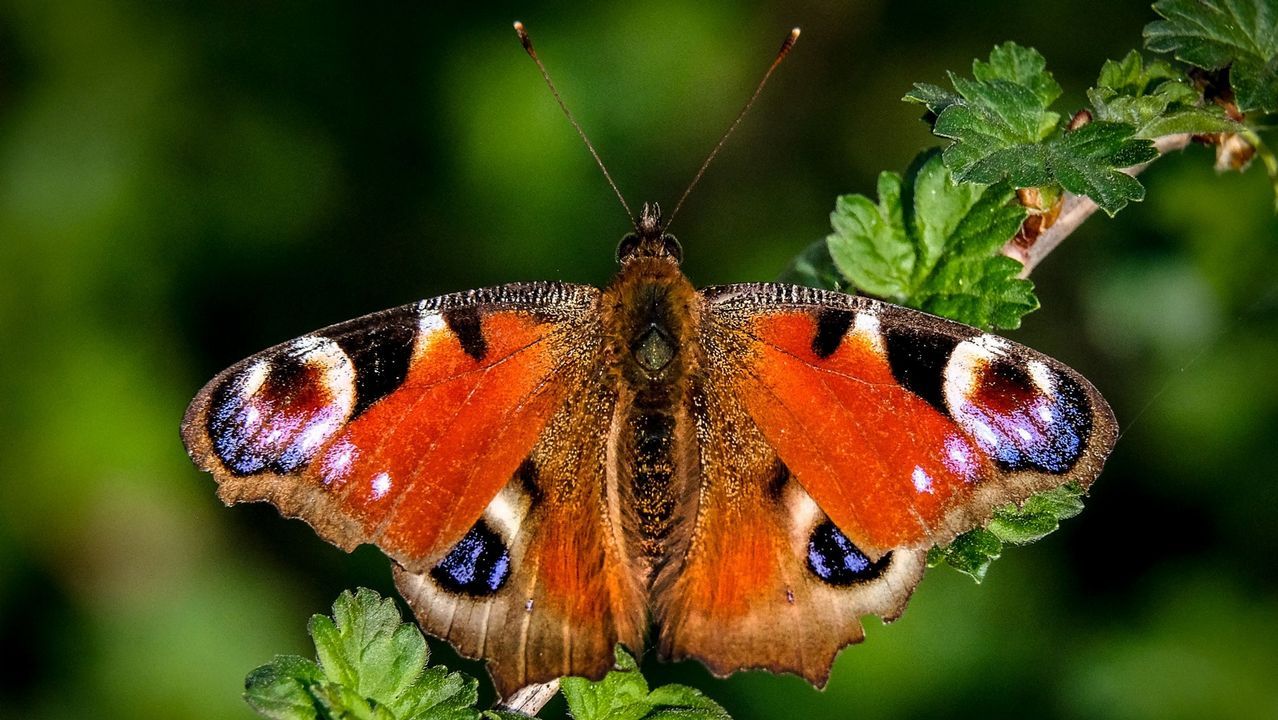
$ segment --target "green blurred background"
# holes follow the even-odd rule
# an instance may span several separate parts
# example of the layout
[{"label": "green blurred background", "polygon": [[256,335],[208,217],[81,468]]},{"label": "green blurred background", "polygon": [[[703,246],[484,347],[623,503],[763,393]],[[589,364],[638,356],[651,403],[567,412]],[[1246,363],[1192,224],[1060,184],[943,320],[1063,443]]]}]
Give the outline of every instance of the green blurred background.
[{"label": "green blurred background", "polygon": [[[521,18],[629,200],[673,202],[756,81],[788,27],[803,26],[803,39],[676,222],[698,285],[774,278],[796,252],[825,233],[836,193],[871,192],[877,171],[903,168],[932,138],[900,96],[916,81],[938,82],[1007,38],[1042,50],[1076,108],[1102,62],[1134,48],[1151,13],[1146,2],[650,2],[580,7],[469,3],[449,11],[385,4],[0,1],[0,598],[0,718],[249,718],[239,697],[245,672],[279,652],[310,652],[304,622],[351,586],[393,591],[386,562],[369,547],[347,556],[265,505],[224,508],[182,451],[177,427],[187,400],[219,369],[266,346],[349,317],[454,290],[524,279],[606,283],[626,219],[517,43],[509,22]],[[1278,231],[1264,174],[1215,176],[1209,151],[1195,147],[1146,173],[1149,199],[1113,220],[1094,218],[1035,273],[1044,307],[1011,336],[1080,368],[1110,398],[1125,432],[1083,515],[1037,546],[1010,550],[980,587],[949,569],[930,573],[904,617],[889,628],[869,620],[867,643],[844,652],[824,693],[794,678],[751,673],[714,681],[699,665],[644,663],[653,682],[691,682],[741,718],[1040,717],[1278,717],[1278,315],[1275,301]],[[437,644],[436,658],[479,672]]]}]

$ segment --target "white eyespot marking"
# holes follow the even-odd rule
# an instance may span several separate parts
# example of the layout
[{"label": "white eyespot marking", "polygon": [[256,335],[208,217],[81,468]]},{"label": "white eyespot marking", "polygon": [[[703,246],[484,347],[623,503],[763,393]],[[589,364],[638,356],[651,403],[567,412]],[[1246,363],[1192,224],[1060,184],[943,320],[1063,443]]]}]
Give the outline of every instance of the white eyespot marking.
[{"label": "white eyespot marking", "polygon": [[373,477],[371,484],[372,496],[374,500],[379,500],[386,496],[392,485],[392,481],[390,475],[386,472],[381,472]]},{"label": "white eyespot marking", "polygon": [[854,334],[858,335],[871,347],[880,354],[886,354],[886,345],[881,330],[879,318],[872,311],[861,311],[856,313],[853,329]]},{"label": "white eyespot marking", "polygon": [[261,423],[261,411],[257,405],[249,405],[244,412],[243,424],[245,429],[250,432],[256,433]]},{"label": "white eyespot marking", "polygon": [[826,519],[825,514],[798,482],[787,482],[782,493],[782,505],[790,520],[790,532],[792,540],[796,547],[806,548],[810,536],[814,528]]},{"label": "white eyespot marking", "polygon": [[950,435],[946,439],[944,444],[946,455],[943,461],[949,470],[969,482],[976,480],[978,475],[978,464],[973,450],[965,438],[957,435]]},{"label": "white eyespot marking", "polygon": [[414,345],[413,356],[414,360],[420,358],[442,339],[447,337],[449,331],[441,313],[432,311],[421,315],[419,322],[418,332]]},{"label": "white eyespot marking", "polygon": [[1055,397],[1056,393],[1056,384],[1054,372],[1046,364],[1036,360],[1032,360],[1027,363],[1027,369],[1031,379],[1038,390],[1044,395],[1048,397]]},{"label": "white eyespot marking", "polygon": [[934,494],[933,484],[933,480],[922,467],[916,466],[912,474],[912,481],[916,492]]},{"label": "white eyespot marking", "polygon": [[989,342],[981,342],[982,338],[990,336],[978,336],[977,338],[966,340],[956,345],[944,370],[943,381],[943,394],[946,405],[952,413],[964,406],[973,393],[985,367],[997,357]]},{"label": "white eyespot marking", "polygon": [[525,612],[531,612],[534,606],[534,599],[530,598],[526,600],[525,607]]},{"label": "white eyespot marking", "polygon": [[346,439],[341,439],[325,454],[320,466],[320,474],[322,482],[330,488],[343,484],[349,476],[353,462],[359,456],[358,448]]},{"label": "white eyespot marking", "polygon": [[512,481],[499,492],[484,510],[484,518],[499,534],[507,545],[512,545],[531,506],[531,499],[519,488],[517,483]]},{"label": "white eyespot marking", "polygon": [[246,398],[256,394],[262,387],[269,376],[271,365],[268,360],[259,360],[245,370],[240,379],[238,391],[241,397]]}]

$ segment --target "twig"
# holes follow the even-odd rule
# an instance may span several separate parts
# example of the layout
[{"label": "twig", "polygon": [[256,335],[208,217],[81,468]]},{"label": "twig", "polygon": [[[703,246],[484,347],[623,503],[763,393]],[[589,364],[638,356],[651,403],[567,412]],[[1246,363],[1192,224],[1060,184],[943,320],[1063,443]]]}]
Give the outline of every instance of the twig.
[{"label": "twig", "polygon": [[[1038,264],[1100,207],[1089,198],[1066,192],[1063,198],[1061,211],[1055,223],[1042,232],[1030,245],[1026,246],[1010,240],[1002,249],[1001,253],[1019,261],[1024,265],[1019,277],[1027,277]],[[1183,149],[1191,143],[1191,134],[1178,134],[1157,138],[1154,143],[1160,157],[1170,152]],[[1143,171],[1151,163],[1146,163],[1122,170],[1133,177]]]},{"label": "twig", "polygon": [[559,680],[553,680],[546,683],[537,683],[523,687],[514,693],[499,705],[499,709],[518,712],[534,717],[553,697],[559,689]]}]

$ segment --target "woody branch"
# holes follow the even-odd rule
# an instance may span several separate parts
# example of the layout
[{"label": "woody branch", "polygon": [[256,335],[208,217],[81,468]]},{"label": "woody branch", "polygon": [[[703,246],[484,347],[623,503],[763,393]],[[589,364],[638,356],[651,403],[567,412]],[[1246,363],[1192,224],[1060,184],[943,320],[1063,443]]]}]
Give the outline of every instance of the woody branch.
[{"label": "woody branch", "polygon": [[[1056,221],[1028,244],[1023,244],[1014,239],[1003,246],[1002,253],[1024,264],[1020,277],[1027,277],[1039,263],[1100,208],[1088,197],[1066,192],[1063,198],[1060,213]],[[1160,157],[1174,151],[1183,149],[1191,142],[1192,136],[1188,134],[1177,134],[1157,138],[1154,143]],[[1127,174],[1134,176],[1143,171],[1150,162],[1124,169]]]}]

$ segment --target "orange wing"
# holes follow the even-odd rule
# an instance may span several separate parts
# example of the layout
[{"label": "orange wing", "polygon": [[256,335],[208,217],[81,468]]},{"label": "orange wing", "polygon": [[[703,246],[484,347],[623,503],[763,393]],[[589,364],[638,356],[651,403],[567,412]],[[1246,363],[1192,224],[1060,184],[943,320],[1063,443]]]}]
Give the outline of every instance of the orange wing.
[{"label": "orange wing", "polygon": [[[688,551],[676,562],[668,605],[662,617],[662,646],[667,655],[699,657],[720,674],[747,666],[789,670],[822,683],[837,649],[863,635],[855,616],[871,612],[888,619],[898,615],[922,572],[926,550],[987,521],[998,506],[1071,481],[1088,486],[1117,438],[1112,413],[1094,388],[1072,370],[1029,349],[940,318],[864,298],[791,286],[756,284],[703,290],[701,341],[705,367],[700,418],[702,495]],[[770,627],[779,622],[795,640],[780,651],[767,645]]]},{"label": "orange wing", "polygon": [[[608,389],[599,376],[602,334],[597,322],[598,291],[587,287],[538,282],[440,297],[330,327],[247,359],[219,375],[191,402],[182,435],[193,460],[215,476],[224,502],[269,501],[287,516],[303,518],[324,538],[345,549],[374,542],[401,566],[400,585],[413,584],[411,599],[425,628],[452,641],[465,653],[489,658],[500,691],[512,691],[528,678],[547,679],[567,673],[602,674],[611,663],[614,642],[637,643],[643,610],[625,560],[583,468],[604,466],[601,458],[578,457],[581,468],[561,467],[566,460],[536,449],[575,440],[565,435],[588,426],[562,427],[564,415],[606,425],[611,417]],[[517,646],[492,641],[509,636],[522,638]],[[566,527],[560,510],[576,509]]]}]

